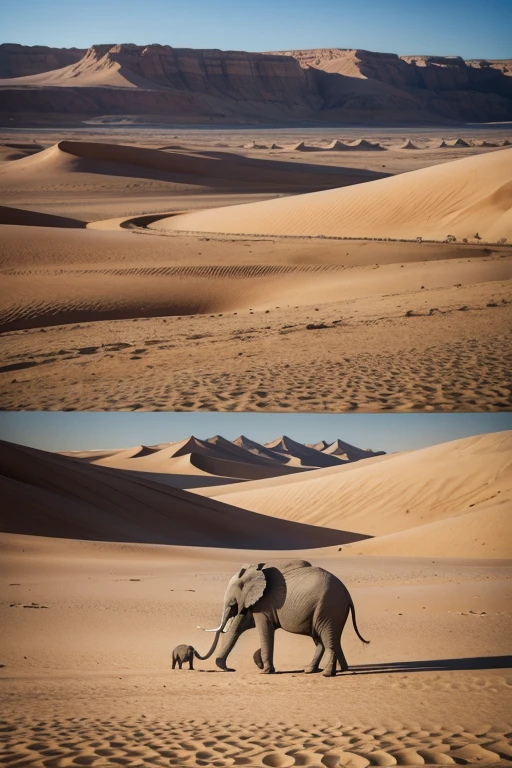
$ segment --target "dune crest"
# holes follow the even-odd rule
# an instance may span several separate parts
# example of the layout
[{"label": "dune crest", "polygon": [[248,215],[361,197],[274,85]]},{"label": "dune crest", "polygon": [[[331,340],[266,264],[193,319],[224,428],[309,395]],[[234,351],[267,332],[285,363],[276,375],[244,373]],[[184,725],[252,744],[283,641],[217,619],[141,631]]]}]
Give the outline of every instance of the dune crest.
[{"label": "dune crest", "polygon": [[96,466],[66,457],[1,441],[0,446],[1,473],[0,487],[4,501],[0,518],[0,531],[7,533],[100,541],[149,543],[188,546],[288,549],[344,544],[366,536],[293,523],[263,516],[144,479],[101,466]]},{"label": "dune crest", "polygon": [[512,240],[512,150],[501,151],[469,157],[346,189],[332,190],[281,199],[186,214],[159,221],[158,228],[177,231],[305,237],[423,239],[443,241],[449,236],[471,239],[476,237],[493,243],[503,238]]},{"label": "dune crest", "polygon": [[259,158],[250,158],[230,152],[196,151],[182,148],[150,149],[144,147],[96,142],[62,140],[47,149],[0,166],[0,187],[23,189],[45,184],[69,184],[75,176],[77,184],[82,176],[88,173],[90,182],[97,183],[100,174],[106,179],[138,178],[198,186],[281,191],[288,190],[322,189],[387,177],[386,173],[361,169],[332,167]]},{"label": "dune crest", "polygon": [[238,491],[235,487],[211,495],[236,506],[285,519],[367,533],[373,537],[371,546],[366,544],[360,551],[368,554],[426,556],[433,555],[448,556],[452,543],[459,557],[504,557],[511,552],[510,544],[512,531],[508,513],[512,499],[512,432],[501,432],[463,439],[397,455],[386,455],[335,469],[320,470],[293,478],[285,478],[243,486]]}]

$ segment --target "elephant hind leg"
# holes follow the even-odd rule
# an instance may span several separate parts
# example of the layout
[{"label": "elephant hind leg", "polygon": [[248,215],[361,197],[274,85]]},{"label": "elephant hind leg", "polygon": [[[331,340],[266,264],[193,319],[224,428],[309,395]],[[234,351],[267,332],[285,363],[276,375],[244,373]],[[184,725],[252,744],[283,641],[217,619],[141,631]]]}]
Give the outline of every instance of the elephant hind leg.
[{"label": "elephant hind leg", "polygon": [[261,645],[261,658],[263,665],[262,674],[273,674],[275,671],[273,660],[274,648],[274,636],[275,630],[270,620],[265,616],[259,615],[255,621],[259,632]]},{"label": "elephant hind leg", "polygon": [[328,662],[325,667],[324,676],[335,676],[336,674],[337,661],[339,664],[342,672],[349,670],[348,669],[348,665],[339,641],[334,642],[334,648],[328,649],[329,653]]},{"label": "elephant hind leg", "polygon": [[315,673],[319,671],[319,665],[325,650],[323,643],[320,638],[314,638],[316,643],[316,647],[314,656],[310,665],[305,668],[304,672],[307,674]]},{"label": "elephant hind leg", "polygon": [[337,659],[339,663],[342,672],[348,671],[349,668],[344,653],[340,643],[339,645],[335,650]]},{"label": "elephant hind leg", "polygon": [[322,674],[327,677],[331,677],[336,675],[336,668],[337,656],[335,650],[331,648],[326,648],[326,660],[324,670]]}]

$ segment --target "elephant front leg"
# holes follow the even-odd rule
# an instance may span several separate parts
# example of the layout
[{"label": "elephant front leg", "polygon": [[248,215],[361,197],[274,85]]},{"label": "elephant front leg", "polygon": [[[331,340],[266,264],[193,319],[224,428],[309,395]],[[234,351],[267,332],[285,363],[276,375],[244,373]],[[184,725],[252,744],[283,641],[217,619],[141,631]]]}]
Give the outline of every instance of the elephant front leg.
[{"label": "elephant front leg", "polygon": [[318,639],[316,642],[316,648],[314,656],[312,661],[309,666],[306,667],[304,671],[307,674],[315,673],[319,671],[319,665],[323,655],[325,649],[323,643]]},{"label": "elephant front leg", "polygon": [[260,636],[261,648],[262,674],[273,674],[275,670],[273,662],[274,646],[274,640],[275,630],[270,620],[266,617],[262,616],[258,616],[255,620]]}]

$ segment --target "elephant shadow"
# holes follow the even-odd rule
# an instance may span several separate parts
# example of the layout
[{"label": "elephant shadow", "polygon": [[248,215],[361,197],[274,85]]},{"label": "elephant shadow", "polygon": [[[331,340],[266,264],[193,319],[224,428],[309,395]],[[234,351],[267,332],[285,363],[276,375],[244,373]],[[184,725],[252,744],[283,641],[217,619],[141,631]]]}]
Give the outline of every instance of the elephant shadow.
[{"label": "elephant shadow", "polygon": [[415,661],[353,665],[345,675],[354,674],[376,674],[407,673],[435,671],[453,671],[497,669],[507,669],[512,668],[512,655],[486,657],[482,656],[461,658]]},{"label": "elephant shadow", "polygon": [[[378,663],[359,665],[352,665],[347,672],[338,672],[336,676],[365,675],[428,672],[457,671],[471,671],[493,669],[507,669],[512,668],[512,655],[503,656],[455,658],[449,659],[414,661]],[[303,673],[302,669],[286,670],[277,671],[275,675],[290,675]],[[221,672],[221,670],[197,670],[201,672],[215,673]]]}]

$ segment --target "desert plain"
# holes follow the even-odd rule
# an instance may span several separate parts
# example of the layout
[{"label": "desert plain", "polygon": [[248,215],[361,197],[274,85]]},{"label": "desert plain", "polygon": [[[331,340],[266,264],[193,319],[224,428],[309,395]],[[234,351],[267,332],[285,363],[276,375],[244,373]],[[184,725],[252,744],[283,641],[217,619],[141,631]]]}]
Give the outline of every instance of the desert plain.
[{"label": "desert plain", "polygon": [[0,404],[3,409],[56,410],[261,410],[272,411],[501,410],[510,408],[509,375],[511,308],[510,275],[512,149],[507,146],[511,130],[504,125],[406,128],[260,127],[148,128],[133,126],[0,129],[3,160],[0,164],[0,236],[2,363],[0,370]]},{"label": "desert plain", "polygon": [[[262,445],[242,436],[236,440],[190,437],[176,443],[58,454],[1,442],[2,476],[0,611],[3,630],[0,664],[2,764],[13,766],[305,766],[325,768],[401,765],[509,765],[512,754],[510,647],[512,445],[510,432],[495,432],[399,453],[357,448],[342,441],[304,445],[284,436]],[[335,573],[347,585],[355,604],[359,630],[371,644],[362,646],[349,621],[341,639],[350,670],[333,678],[302,673],[313,652],[312,638],[276,632],[275,675],[261,675],[251,659],[259,644],[256,629],[244,633],[229,657],[230,673],[219,671],[213,658],[195,662],[195,668],[171,669],[171,648],[180,643],[191,643],[204,655],[211,641],[197,626],[217,626],[227,582],[242,564],[301,558]]]}]

